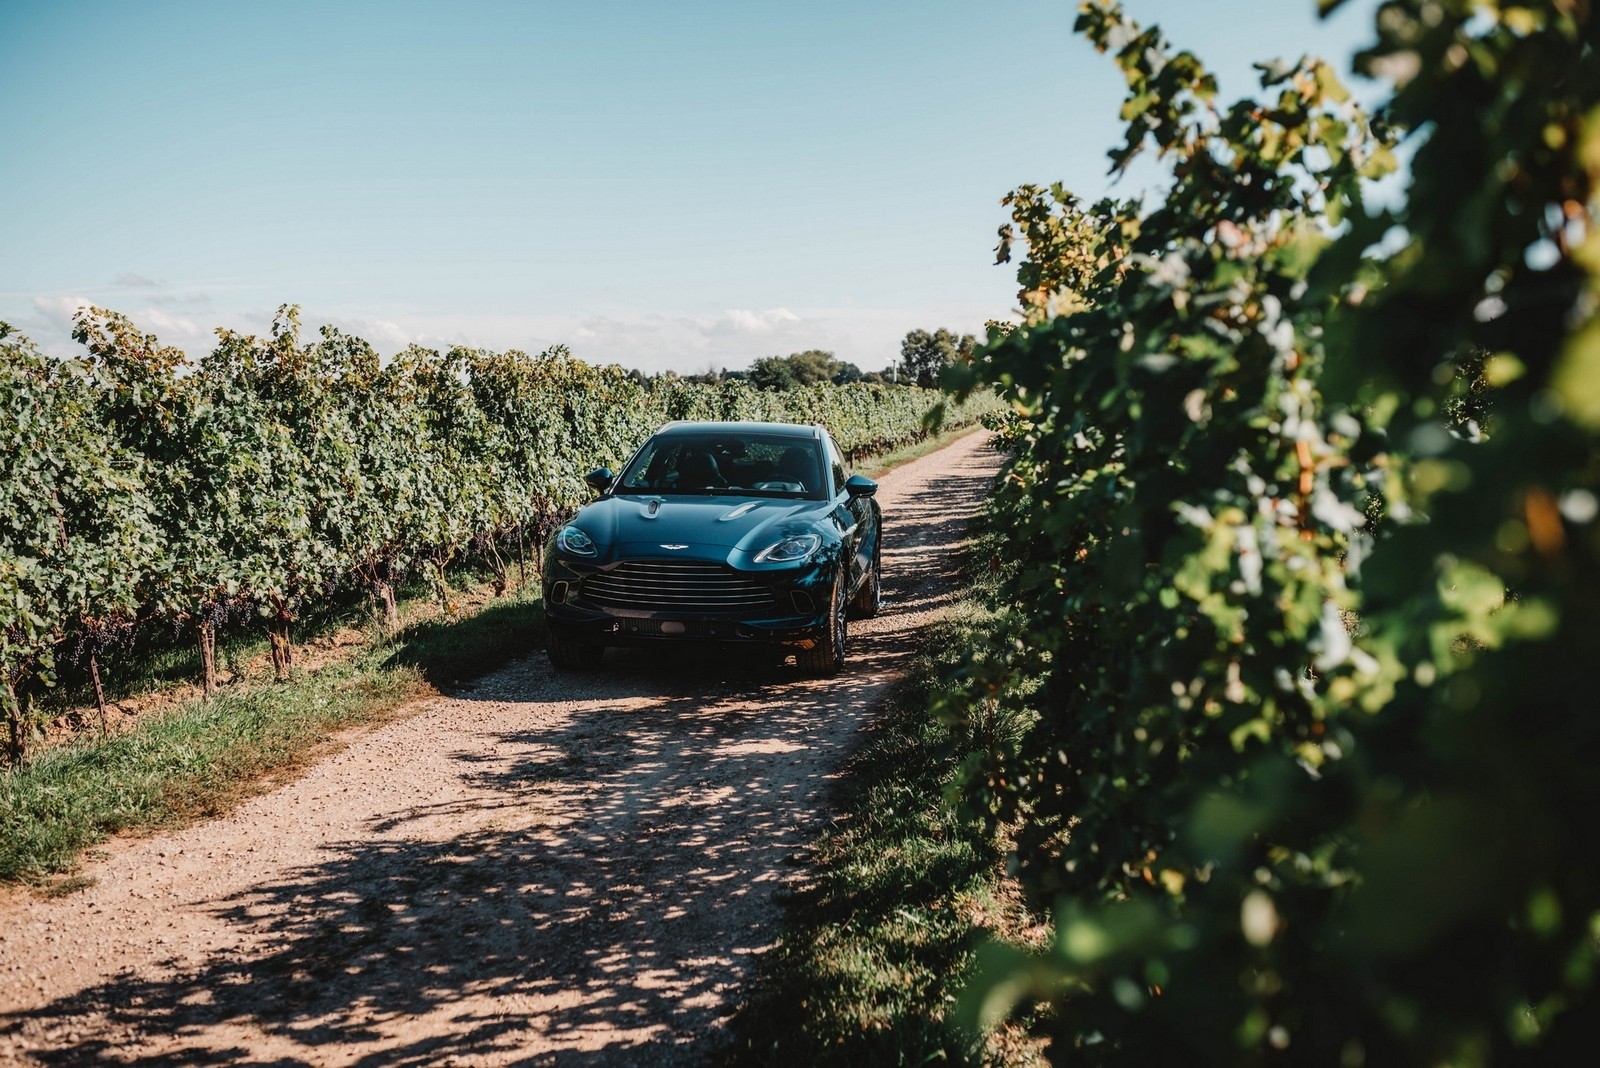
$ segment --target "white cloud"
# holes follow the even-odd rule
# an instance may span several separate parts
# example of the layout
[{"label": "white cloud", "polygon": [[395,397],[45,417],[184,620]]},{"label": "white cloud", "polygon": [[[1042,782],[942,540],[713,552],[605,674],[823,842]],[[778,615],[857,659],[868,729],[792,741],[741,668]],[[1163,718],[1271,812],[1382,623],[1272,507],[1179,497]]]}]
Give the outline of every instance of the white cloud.
[{"label": "white cloud", "polygon": [[554,340],[568,343],[579,358],[598,363],[619,363],[648,371],[673,370],[682,371],[699,370],[709,366],[742,368],[763,355],[779,355],[824,344],[828,327],[783,307],[758,311],[733,308],[718,315],[643,313],[585,317]]},{"label": "white cloud", "polygon": [[212,303],[211,297],[204,293],[186,293],[178,294],[155,296],[148,298],[151,304],[171,306],[175,305],[208,306]]},{"label": "white cloud", "polygon": [[122,272],[113,279],[113,285],[138,288],[161,288],[161,283],[138,274],[131,272]]},{"label": "white cloud", "polygon": [[[96,305],[97,301],[81,296],[34,296],[32,302],[36,314],[29,323],[21,324],[45,350],[62,356],[77,352],[70,340],[75,315],[80,309]],[[210,331],[190,319],[170,314],[152,307],[123,312],[140,330],[156,334],[162,341],[187,349],[183,342],[208,336]]]},{"label": "white cloud", "polygon": [[569,346],[577,357],[593,364],[615,363],[645,371],[700,372],[709,367],[743,369],[759,358],[821,348],[868,371],[881,370],[897,359],[902,338],[912,329],[946,327],[962,333],[981,334],[985,308],[920,307],[916,308],[809,308],[731,309],[716,313],[657,311],[629,308],[581,315],[395,316],[393,320],[420,344],[437,349],[456,342],[495,349],[518,348],[534,353],[557,343]]},{"label": "white cloud", "polygon": [[88,298],[80,296],[37,296],[32,299],[33,306],[40,317],[52,327],[69,335],[74,325],[74,316],[79,309],[94,305],[93,301]]},{"label": "white cloud", "polygon": [[713,321],[709,329],[714,332],[751,333],[763,334],[771,332],[782,325],[801,322],[800,317],[785,308],[781,307],[758,312],[740,309],[726,310],[721,317]]},{"label": "white cloud", "polygon": [[332,316],[312,322],[313,331],[324,323],[335,327],[346,334],[361,338],[369,343],[381,354],[391,355],[404,349],[416,340],[410,332],[392,320],[358,316]]},{"label": "white cloud", "polygon": [[165,342],[172,343],[173,336],[187,340],[191,340],[207,336],[210,332],[189,318],[171,315],[154,308],[146,308],[138,312],[129,314],[129,318],[139,326],[155,334]]}]

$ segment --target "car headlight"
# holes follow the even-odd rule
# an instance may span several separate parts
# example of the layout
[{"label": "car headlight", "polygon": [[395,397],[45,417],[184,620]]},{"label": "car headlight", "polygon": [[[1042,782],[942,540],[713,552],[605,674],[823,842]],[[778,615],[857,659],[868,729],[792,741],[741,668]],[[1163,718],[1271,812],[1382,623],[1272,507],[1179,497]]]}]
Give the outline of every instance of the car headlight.
[{"label": "car headlight", "polygon": [[574,556],[587,557],[595,557],[597,550],[594,541],[584,531],[577,527],[569,525],[561,529],[556,540],[558,549]]},{"label": "car headlight", "polygon": [[753,558],[756,563],[768,562],[781,563],[797,562],[805,560],[817,551],[821,544],[821,536],[814,534],[803,534],[786,537],[763,550]]}]

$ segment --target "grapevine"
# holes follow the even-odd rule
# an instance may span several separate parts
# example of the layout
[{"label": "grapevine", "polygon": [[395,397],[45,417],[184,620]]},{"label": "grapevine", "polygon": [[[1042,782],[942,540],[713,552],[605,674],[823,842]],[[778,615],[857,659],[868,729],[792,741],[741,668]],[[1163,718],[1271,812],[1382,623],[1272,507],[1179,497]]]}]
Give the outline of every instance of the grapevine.
[{"label": "grapevine", "polygon": [[534,355],[459,347],[440,352],[414,345],[386,362],[364,341],[327,326],[314,338],[303,336],[297,308],[284,306],[265,337],[220,330],[216,348],[195,363],[113,311],[90,307],[79,314],[75,333],[85,355],[56,361],[0,323],[0,597],[0,672],[8,751],[21,756],[35,726],[34,700],[64,661],[86,665],[98,691],[105,653],[132,643],[135,632],[186,634],[199,650],[203,692],[216,693],[218,634],[254,621],[268,632],[276,675],[294,672],[293,627],[307,611],[346,596],[368,597],[385,626],[398,626],[395,585],[410,574],[429,576],[446,611],[453,609],[446,570],[466,558],[486,565],[503,593],[514,561],[524,581],[545,536],[592,495],[582,477],[596,466],[618,467],[651,431],[671,418],[758,419],[824,423],[852,457],[887,449],[924,437],[932,409],[944,409],[949,424],[971,423],[995,405],[992,396],[952,406],[935,390],[860,384],[764,393],[742,382],[696,384],[665,376],[652,380],[577,360],[562,346]]},{"label": "grapevine", "polygon": [[[1589,4],[1392,2],[1382,6],[1378,40],[1360,62],[1400,79],[1381,123],[1361,112],[1322,61],[1261,64],[1260,96],[1222,107],[1205,66],[1105,0],[1082,3],[1076,28],[1126,76],[1128,133],[1113,168],[1152,151],[1170,167],[1171,185],[1155,204],[1083,203],[1060,187],[1018,189],[999,253],[1028,250],[1018,273],[1024,324],[991,334],[967,381],[1003,390],[1009,452],[993,515],[1021,551],[1003,582],[1001,623],[943,708],[984,744],[963,773],[965,803],[1011,836],[1024,888],[1055,912],[1055,943],[1043,957],[991,946],[965,1008],[972,1023],[991,1023],[1020,998],[1054,1000],[1055,1055],[1089,1063],[1552,1063],[1581,1059],[1592,1046],[1600,964],[1600,877],[1592,812],[1600,733],[1585,669],[1595,661],[1600,449],[1600,234],[1596,234],[1600,83]],[[1367,183],[1395,167],[1397,139],[1412,152],[1407,201],[1394,209],[1369,205]]]}]

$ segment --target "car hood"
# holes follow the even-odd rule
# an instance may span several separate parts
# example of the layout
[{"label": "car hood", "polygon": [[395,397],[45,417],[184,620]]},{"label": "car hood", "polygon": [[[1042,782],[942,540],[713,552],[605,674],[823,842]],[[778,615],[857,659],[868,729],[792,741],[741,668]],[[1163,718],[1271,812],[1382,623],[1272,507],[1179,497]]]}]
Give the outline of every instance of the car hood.
[{"label": "car hood", "polygon": [[[828,504],[820,501],[745,497],[732,495],[694,496],[617,495],[601,499],[583,508],[572,521],[597,541],[601,563],[620,556],[659,555],[682,551],[694,556],[711,555],[725,557],[732,549],[754,553],[792,533],[814,529],[815,521],[827,512]],[[681,549],[664,549],[669,545],[685,547]]]}]

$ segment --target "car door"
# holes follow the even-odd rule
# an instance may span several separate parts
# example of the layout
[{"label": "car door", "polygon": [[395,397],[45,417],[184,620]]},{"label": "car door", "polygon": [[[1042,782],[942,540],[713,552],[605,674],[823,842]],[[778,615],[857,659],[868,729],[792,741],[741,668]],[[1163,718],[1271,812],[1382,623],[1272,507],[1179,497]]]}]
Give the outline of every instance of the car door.
[{"label": "car door", "polygon": [[836,520],[840,524],[843,541],[843,554],[849,562],[849,592],[854,592],[871,562],[872,533],[874,528],[873,504],[870,498],[851,498],[845,488],[848,473],[840,452],[830,436],[825,436],[825,455]]}]

